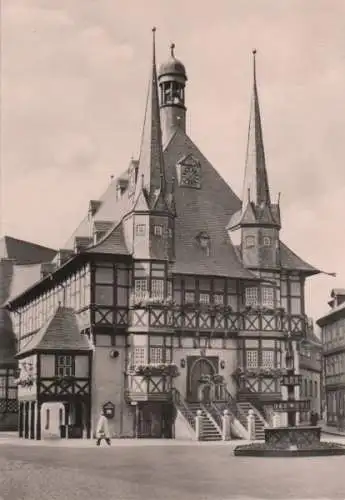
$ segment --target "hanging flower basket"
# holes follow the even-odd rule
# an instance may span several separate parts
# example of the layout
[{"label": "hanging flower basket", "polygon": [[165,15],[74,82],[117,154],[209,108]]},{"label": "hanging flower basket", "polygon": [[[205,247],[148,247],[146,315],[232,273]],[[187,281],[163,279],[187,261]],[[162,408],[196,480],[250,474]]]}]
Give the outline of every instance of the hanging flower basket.
[{"label": "hanging flower basket", "polygon": [[165,376],[176,377],[180,374],[177,365],[174,363],[163,363],[157,364],[151,363],[149,364],[137,365],[131,368],[130,373],[137,375],[141,375],[146,377],[155,376]]},{"label": "hanging flower basket", "polygon": [[134,293],[131,297],[131,301],[130,301],[133,306],[137,308],[146,307],[153,307],[157,306],[169,308],[175,305],[174,299],[170,296],[169,296],[165,298],[153,297],[148,296],[150,295],[144,296],[135,296],[135,294]]},{"label": "hanging flower basket", "polygon": [[19,378],[15,380],[15,385],[23,387],[29,387],[33,386],[34,382],[34,381],[33,377],[28,376],[28,377]]}]

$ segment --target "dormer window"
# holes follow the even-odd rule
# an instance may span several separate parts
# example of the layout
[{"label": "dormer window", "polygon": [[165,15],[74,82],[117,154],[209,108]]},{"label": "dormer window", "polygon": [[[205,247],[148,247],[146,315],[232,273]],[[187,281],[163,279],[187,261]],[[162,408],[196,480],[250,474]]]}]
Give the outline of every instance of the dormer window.
[{"label": "dormer window", "polygon": [[163,226],[161,225],[154,225],[154,235],[160,237],[164,236],[163,235]]},{"label": "dormer window", "polygon": [[272,242],[271,238],[267,236],[264,236],[263,241],[263,245],[267,247],[271,246]]},{"label": "dormer window", "polygon": [[198,234],[196,238],[200,246],[205,252],[208,257],[210,253],[210,239],[209,235],[205,232],[202,232]]},{"label": "dormer window", "polygon": [[136,227],[136,235],[139,236],[143,236],[145,235],[146,227],[144,224],[137,224]]},{"label": "dormer window", "polygon": [[247,236],[246,235],[245,242],[245,247],[247,248],[251,248],[255,246],[255,237],[251,235]]}]

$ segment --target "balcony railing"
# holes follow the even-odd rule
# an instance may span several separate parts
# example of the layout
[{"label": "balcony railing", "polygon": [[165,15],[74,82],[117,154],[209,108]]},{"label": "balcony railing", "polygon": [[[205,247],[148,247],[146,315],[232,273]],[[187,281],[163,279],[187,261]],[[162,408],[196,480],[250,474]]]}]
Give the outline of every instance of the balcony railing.
[{"label": "balcony railing", "polygon": [[269,332],[290,332],[296,335],[300,335],[305,331],[306,317],[302,315],[288,315],[282,309],[272,310],[264,310],[246,309],[239,312],[233,311],[230,306],[187,304],[189,305],[176,305],[168,299],[161,301],[151,298],[150,300],[138,301],[130,310],[130,325],[132,329],[167,328],[177,331],[193,330],[197,331],[246,332],[264,331]]}]

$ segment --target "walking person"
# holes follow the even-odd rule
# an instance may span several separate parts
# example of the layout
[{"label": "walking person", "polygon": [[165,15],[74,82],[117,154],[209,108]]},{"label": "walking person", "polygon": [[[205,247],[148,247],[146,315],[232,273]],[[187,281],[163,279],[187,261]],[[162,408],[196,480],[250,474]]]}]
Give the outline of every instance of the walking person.
[{"label": "walking person", "polygon": [[99,418],[97,425],[96,435],[97,437],[96,445],[99,447],[103,438],[109,446],[111,445],[110,434],[108,424],[108,420],[103,411],[102,411]]}]

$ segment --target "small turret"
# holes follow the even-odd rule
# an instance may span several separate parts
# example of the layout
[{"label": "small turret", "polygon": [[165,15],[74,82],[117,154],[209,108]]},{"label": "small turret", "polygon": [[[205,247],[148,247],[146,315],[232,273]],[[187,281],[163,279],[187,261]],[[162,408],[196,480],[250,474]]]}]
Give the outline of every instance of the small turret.
[{"label": "small turret", "polygon": [[177,128],[182,128],[185,132],[186,128],[185,86],[187,79],[186,69],[183,63],[175,57],[175,43],[170,46],[171,51],[170,58],[160,66],[159,73],[160,101],[162,128],[163,140],[163,144],[167,143],[171,136]]}]

